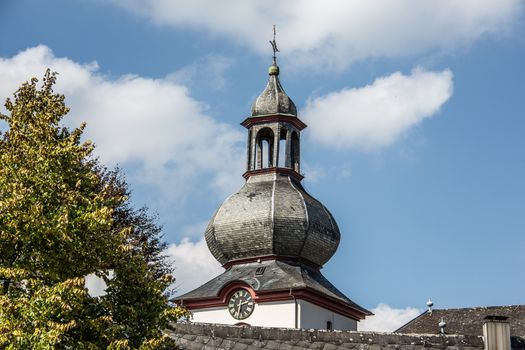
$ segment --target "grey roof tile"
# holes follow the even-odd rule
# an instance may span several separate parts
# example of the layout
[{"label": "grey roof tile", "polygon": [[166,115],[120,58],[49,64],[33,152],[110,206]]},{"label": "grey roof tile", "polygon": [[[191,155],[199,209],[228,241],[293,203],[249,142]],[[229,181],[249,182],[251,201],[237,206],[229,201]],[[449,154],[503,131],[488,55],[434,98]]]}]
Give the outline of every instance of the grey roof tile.
[{"label": "grey roof tile", "polygon": [[297,110],[295,104],[285,92],[278,77],[279,68],[273,72],[277,74],[270,73],[266,87],[253,103],[251,116],[253,117],[276,114],[281,114],[297,116]]},{"label": "grey roof tile", "polygon": [[430,313],[426,311],[394,332],[401,333],[422,333],[435,334],[439,333],[438,324],[443,317],[447,325],[445,331],[449,334],[461,334],[482,335],[482,326],[486,316],[503,316],[507,317],[511,327],[511,334],[523,337],[525,337],[525,305],[514,305],[510,306],[501,306],[443,309],[435,309]]},{"label": "grey roof tile", "polygon": [[[223,273],[199,287],[183,295],[176,297],[175,300],[183,301],[190,299],[200,299],[217,297],[222,289],[227,285],[236,281],[241,281],[246,283],[251,286],[256,293],[263,292],[296,289],[309,289],[336,300],[351,307],[366,313],[367,315],[371,313],[357,304],[347,297],[341,292],[324,277],[319,270],[305,265],[295,261],[289,261],[267,260],[268,261],[254,262],[234,265]],[[260,267],[265,267],[264,274],[260,275],[255,274],[256,269]]]},{"label": "grey roof tile", "polygon": [[331,258],[337,249],[340,239],[340,231],[333,217],[321,203],[308,194],[299,182],[284,174],[272,174],[268,176],[251,176],[241,190],[227,199],[217,211],[210,221],[205,233],[206,241],[211,252],[221,265],[236,260],[272,255],[290,256],[299,257],[321,266]]},{"label": "grey roof tile", "polygon": [[[212,349],[214,345],[218,349],[225,349],[230,348],[238,343],[245,345],[252,340],[247,349],[273,349],[277,350],[281,348],[300,349],[363,349],[386,350],[392,349],[407,350],[423,349],[428,350],[468,350],[483,349],[484,345],[481,337],[468,335],[449,335],[443,336],[424,334],[411,335],[384,333],[341,331],[309,330],[283,329],[258,327],[241,327],[207,324],[199,324],[191,323],[181,324],[173,324],[166,330],[166,334],[175,339],[181,349]],[[205,346],[202,342],[190,341],[185,339],[186,334],[200,335],[207,338],[211,340]],[[224,341],[218,346],[220,340]]]},{"label": "grey roof tile", "polygon": [[434,309],[431,314],[427,311],[407,323],[394,332],[399,333],[419,333],[436,334],[440,332],[438,325],[442,317],[446,323],[446,334],[465,334],[482,336],[482,326],[487,316],[502,316],[507,317],[510,324],[512,347],[516,349],[525,349],[525,305],[512,305],[510,306],[500,306],[446,309]]}]

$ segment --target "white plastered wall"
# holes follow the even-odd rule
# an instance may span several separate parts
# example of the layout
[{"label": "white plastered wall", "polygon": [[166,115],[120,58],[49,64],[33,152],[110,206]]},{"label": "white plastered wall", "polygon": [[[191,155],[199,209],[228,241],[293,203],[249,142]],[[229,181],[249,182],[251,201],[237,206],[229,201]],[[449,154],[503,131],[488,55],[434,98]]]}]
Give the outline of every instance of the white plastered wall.
[{"label": "white plastered wall", "polygon": [[346,317],[303,300],[298,300],[299,308],[298,312],[299,318],[299,328],[308,329],[326,329],[328,320],[332,323],[332,328],[336,330],[357,330],[357,321]]},{"label": "white plastered wall", "polygon": [[213,323],[233,325],[242,322],[253,326],[270,327],[295,328],[295,302],[292,300],[290,301],[269,302],[263,303],[256,303],[252,314],[247,318],[243,320],[237,320],[231,316],[226,306],[207,309],[199,309],[193,311],[193,322]]},{"label": "white plastered wall", "polygon": [[[332,322],[333,329],[342,330],[357,330],[357,321],[346,317],[303,300],[297,300],[297,310],[294,300],[284,301],[260,303],[256,303],[253,312],[247,319],[241,320],[234,319],[230,314],[226,306],[206,309],[193,310],[193,322],[210,323],[233,325],[242,322],[253,326],[270,327],[316,329],[326,329],[328,321]],[[297,325],[296,322],[296,312],[297,314]]]}]

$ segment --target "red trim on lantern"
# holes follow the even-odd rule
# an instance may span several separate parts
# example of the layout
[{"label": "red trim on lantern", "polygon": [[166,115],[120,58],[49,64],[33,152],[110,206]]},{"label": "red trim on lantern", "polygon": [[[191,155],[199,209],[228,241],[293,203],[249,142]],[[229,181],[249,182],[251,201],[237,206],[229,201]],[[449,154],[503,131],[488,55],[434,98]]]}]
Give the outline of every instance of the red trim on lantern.
[{"label": "red trim on lantern", "polygon": [[249,117],[244,120],[241,125],[247,128],[249,128],[254,125],[263,123],[274,122],[286,122],[291,124],[297,128],[297,129],[302,130],[308,126],[298,118],[294,116],[280,115],[276,115],[272,115],[256,117]]},{"label": "red trim on lantern", "polygon": [[255,170],[247,171],[242,175],[247,180],[250,176],[264,174],[271,174],[275,173],[287,175],[291,176],[300,181],[305,177],[294,170],[290,168],[278,167],[271,167],[269,168],[263,168]]}]

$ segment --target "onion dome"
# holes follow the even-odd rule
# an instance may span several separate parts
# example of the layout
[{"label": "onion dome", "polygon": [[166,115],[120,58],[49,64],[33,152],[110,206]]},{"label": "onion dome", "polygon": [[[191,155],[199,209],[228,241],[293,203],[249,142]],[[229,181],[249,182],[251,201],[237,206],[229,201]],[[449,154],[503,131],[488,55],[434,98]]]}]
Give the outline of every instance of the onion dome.
[{"label": "onion dome", "polygon": [[263,92],[259,95],[252,106],[252,111],[251,116],[253,117],[270,115],[281,114],[295,116],[297,116],[297,110],[295,104],[285,92],[278,78],[279,72],[279,68],[275,63],[269,67],[269,77],[267,85]]},{"label": "onion dome", "polygon": [[340,239],[340,231],[333,217],[323,204],[308,194],[299,182],[287,175],[275,173],[249,177],[241,190],[227,199],[219,208],[211,219],[205,233],[206,242],[212,254],[223,265],[236,261],[264,257],[277,257],[296,258],[302,261],[308,261],[319,268],[332,257],[338,247]]}]

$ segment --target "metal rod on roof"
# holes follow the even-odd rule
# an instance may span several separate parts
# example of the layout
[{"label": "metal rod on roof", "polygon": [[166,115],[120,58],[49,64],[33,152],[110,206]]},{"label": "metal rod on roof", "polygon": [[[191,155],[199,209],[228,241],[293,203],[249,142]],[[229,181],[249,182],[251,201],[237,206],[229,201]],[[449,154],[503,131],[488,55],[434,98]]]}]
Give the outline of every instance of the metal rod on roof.
[{"label": "metal rod on roof", "polygon": [[440,332],[443,336],[445,333],[445,331],[446,323],[443,318],[442,316],[441,320],[438,325],[440,328]]},{"label": "metal rod on roof", "polygon": [[427,304],[429,314],[432,315],[432,308],[434,304],[432,300],[431,301],[430,297],[426,303],[426,306]]},{"label": "metal rod on roof", "polygon": [[276,52],[280,52],[279,51],[277,47],[276,40],[276,27],[277,26],[273,25],[273,40],[270,40],[270,43],[272,47],[273,51],[273,64],[276,65]]}]

